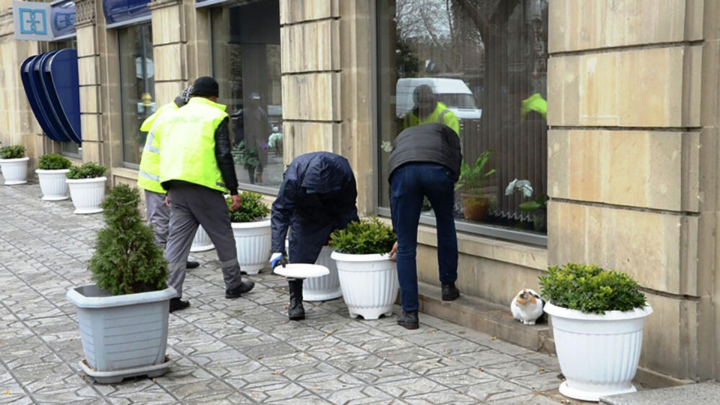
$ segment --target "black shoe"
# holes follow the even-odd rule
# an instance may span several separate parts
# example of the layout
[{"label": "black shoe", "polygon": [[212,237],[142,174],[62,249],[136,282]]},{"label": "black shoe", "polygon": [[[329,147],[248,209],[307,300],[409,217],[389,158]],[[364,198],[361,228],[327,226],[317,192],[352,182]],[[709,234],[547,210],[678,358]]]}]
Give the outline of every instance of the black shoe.
[{"label": "black shoe", "polygon": [[199,267],[199,263],[194,261],[187,261],[186,267],[187,269],[191,269],[198,268]]},{"label": "black shoe", "polygon": [[297,279],[289,281],[290,302],[288,312],[289,319],[292,320],[297,321],[305,319],[305,313],[302,301],[303,301],[303,297],[302,293],[303,289],[303,279]]},{"label": "black shoe", "polygon": [[398,325],[410,330],[414,330],[419,328],[418,311],[413,311],[407,312],[403,310],[402,313],[398,317],[397,321]]},{"label": "black shoe", "polygon": [[460,297],[460,293],[454,283],[450,283],[448,284],[442,284],[442,301],[453,301]]},{"label": "black shoe", "polygon": [[239,286],[235,288],[230,290],[226,290],[225,299],[232,299],[241,297],[241,295],[251,291],[254,287],[255,283],[249,280],[246,280],[241,282]]},{"label": "black shoe", "polygon": [[169,311],[171,313],[175,311],[182,310],[186,309],[190,307],[190,305],[189,301],[183,301],[179,298],[173,298],[170,300]]}]

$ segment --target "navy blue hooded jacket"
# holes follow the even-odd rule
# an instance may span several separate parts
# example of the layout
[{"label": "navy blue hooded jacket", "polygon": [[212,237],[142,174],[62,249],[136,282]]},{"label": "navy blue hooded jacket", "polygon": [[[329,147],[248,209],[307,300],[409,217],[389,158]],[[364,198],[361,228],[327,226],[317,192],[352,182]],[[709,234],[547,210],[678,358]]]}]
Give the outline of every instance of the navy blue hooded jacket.
[{"label": "navy blue hooded jacket", "polygon": [[314,263],[333,229],[344,229],[351,221],[358,221],[356,204],[357,194],[356,182],[348,161],[342,156],[327,152],[313,152],[296,157],[285,172],[283,184],[272,207],[272,240],[273,252],[285,252],[285,240],[290,226],[290,261],[294,263]]}]

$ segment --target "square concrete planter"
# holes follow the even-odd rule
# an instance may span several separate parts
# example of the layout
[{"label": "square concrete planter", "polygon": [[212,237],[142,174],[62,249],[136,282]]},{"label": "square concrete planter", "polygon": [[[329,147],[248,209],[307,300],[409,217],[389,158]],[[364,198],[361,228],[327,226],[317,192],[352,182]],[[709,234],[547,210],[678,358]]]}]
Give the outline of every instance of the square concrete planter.
[{"label": "square concrete planter", "polygon": [[66,295],[67,299],[76,306],[83,347],[86,359],[79,363],[84,372],[100,383],[117,383],[126,378],[145,375],[151,378],[164,374],[173,362],[166,357],[166,350],[168,330],[169,300],[176,295],[175,289],[171,287],[160,291],[114,296],[93,284],[70,289]]}]

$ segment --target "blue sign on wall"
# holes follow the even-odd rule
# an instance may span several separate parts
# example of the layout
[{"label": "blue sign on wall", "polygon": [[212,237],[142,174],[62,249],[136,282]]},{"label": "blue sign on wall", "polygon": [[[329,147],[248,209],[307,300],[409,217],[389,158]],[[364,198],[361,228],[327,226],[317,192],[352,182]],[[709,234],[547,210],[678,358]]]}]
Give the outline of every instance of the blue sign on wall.
[{"label": "blue sign on wall", "polygon": [[52,39],[53,35],[49,27],[49,20],[51,12],[50,5],[46,3],[13,1],[13,9],[14,33],[15,39],[22,40],[48,41]]},{"label": "blue sign on wall", "polygon": [[145,17],[149,20],[151,13],[147,6],[149,4],[149,0],[103,0],[103,9],[107,23],[110,28],[115,27],[127,22],[128,23],[134,22]]},{"label": "blue sign on wall", "polygon": [[63,37],[75,33],[75,29],[74,25],[76,21],[76,7],[73,1],[68,2],[53,6],[51,10],[51,25],[54,37]]}]

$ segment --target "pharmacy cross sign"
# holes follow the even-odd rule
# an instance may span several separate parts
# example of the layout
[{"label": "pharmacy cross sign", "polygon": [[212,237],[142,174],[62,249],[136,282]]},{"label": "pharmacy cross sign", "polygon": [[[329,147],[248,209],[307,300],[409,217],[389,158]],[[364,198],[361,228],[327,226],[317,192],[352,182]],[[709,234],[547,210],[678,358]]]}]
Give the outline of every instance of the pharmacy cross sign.
[{"label": "pharmacy cross sign", "polygon": [[46,3],[13,1],[13,16],[15,32],[15,38],[21,40],[25,40],[48,41],[53,39],[53,35],[49,27],[49,17],[51,12],[50,5]]}]

